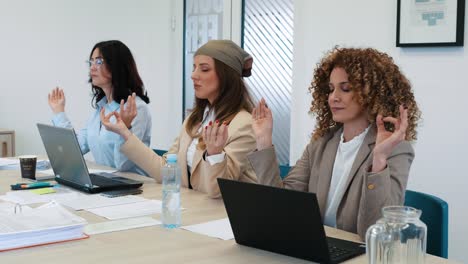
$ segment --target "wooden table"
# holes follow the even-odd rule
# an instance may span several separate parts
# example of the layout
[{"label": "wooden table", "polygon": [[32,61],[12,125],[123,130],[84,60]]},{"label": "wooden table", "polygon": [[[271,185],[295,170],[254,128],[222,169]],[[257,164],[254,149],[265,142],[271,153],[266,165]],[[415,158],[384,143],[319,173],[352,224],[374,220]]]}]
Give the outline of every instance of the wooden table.
[{"label": "wooden table", "polygon": [[[233,240],[225,241],[194,233],[182,229],[166,230],[161,226],[148,227],[94,235],[87,239],[25,249],[9,251],[0,253],[0,264],[21,263],[64,263],[68,264],[79,263],[172,263],[262,263],[312,263],[307,261],[239,245]],[[182,206],[187,209],[182,212],[182,225],[190,225],[227,217],[222,200],[209,198],[207,195],[184,188],[181,190]],[[125,176],[144,181],[142,197],[161,200],[161,185],[156,183],[152,179],[134,174],[120,173]],[[7,192],[10,184],[21,182],[20,171],[5,171],[0,171],[0,194]],[[331,228],[326,228],[327,235],[344,239],[358,241],[358,235]],[[75,213],[93,223],[109,221],[86,211],[76,211]],[[428,255],[426,262],[430,264],[445,263],[456,263],[452,261]],[[345,262],[348,263],[367,263],[366,255]],[[160,219],[160,215],[154,215],[155,219]]]}]

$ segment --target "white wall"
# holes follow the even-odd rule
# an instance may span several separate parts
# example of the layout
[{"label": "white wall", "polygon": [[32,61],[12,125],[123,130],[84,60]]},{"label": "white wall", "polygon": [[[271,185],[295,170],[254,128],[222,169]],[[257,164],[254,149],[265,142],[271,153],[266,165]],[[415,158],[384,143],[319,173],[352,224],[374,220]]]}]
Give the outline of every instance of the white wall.
[{"label": "white wall", "polygon": [[[152,111],[153,123],[152,146],[168,149],[180,129],[182,113],[181,101],[181,70],[182,30],[181,26],[182,12],[181,1],[161,0],[157,1],[147,0],[132,1],[120,0],[102,0],[98,1],[84,0],[45,0],[41,1],[27,0],[0,0],[0,52],[1,56],[0,73],[1,94],[0,105],[0,127],[16,130],[16,154],[37,153],[45,153],[44,149],[35,125],[37,122],[50,123],[51,112],[47,103],[47,93],[58,84],[66,91],[66,111],[77,129],[82,127],[92,110],[91,103],[91,89],[88,83],[88,69],[85,63],[94,44],[100,41],[114,39],[122,40],[132,52],[151,101],[149,106]],[[176,30],[171,30],[171,16],[177,12],[178,16],[175,22]]]},{"label": "white wall", "polygon": [[[408,188],[436,195],[447,201],[449,205],[449,258],[458,260],[464,263],[468,262],[468,254],[464,242],[468,234],[468,230],[465,223],[468,216],[465,196],[468,180],[465,167],[468,161],[464,148],[468,147],[466,112],[468,93],[466,86],[468,82],[468,52],[463,48],[395,48],[396,24],[396,1],[380,0],[367,0],[345,1],[334,0],[320,1],[295,0],[295,53],[291,139],[291,163],[294,164],[301,154],[304,147],[308,142],[314,125],[314,119],[307,114],[310,105],[311,97],[307,91],[315,65],[325,52],[335,45],[359,47],[373,47],[390,54],[410,80],[414,88],[416,99],[421,109],[423,116],[417,143],[415,147],[416,157],[411,169]],[[468,37],[465,33],[465,43]]]}]

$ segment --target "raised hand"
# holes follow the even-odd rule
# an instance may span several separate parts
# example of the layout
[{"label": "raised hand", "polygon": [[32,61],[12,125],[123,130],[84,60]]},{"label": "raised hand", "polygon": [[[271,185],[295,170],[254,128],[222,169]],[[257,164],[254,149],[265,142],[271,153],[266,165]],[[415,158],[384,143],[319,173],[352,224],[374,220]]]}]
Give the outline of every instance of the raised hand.
[{"label": "raised hand", "polygon": [[120,103],[120,117],[126,126],[126,127],[130,129],[131,128],[131,124],[134,118],[136,117],[137,113],[137,108],[135,98],[136,100],[136,94],[132,93],[131,97],[129,94],[127,101],[127,105],[125,106],[123,98]]},{"label": "raised hand", "polygon": [[48,103],[52,110],[55,114],[66,111],[65,110],[65,97],[64,93],[62,89],[58,87],[57,87],[51,91],[48,95]]},{"label": "raised hand", "polygon": [[205,143],[208,156],[222,153],[222,152],[227,141],[228,135],[228,126],[226,122],[219,124],[218,119],[215,123],[211,122],[203,130],[203,139]]},{"label": "raised hand", "polygon": [[[102,108],[100,112],[100,116],[101,124],[107,129],[105,130],[111,131],[120,135],[121,135],[126,141],[131,134],[131,133],[123,121],[119,113],[114,111],[115,112],[112,112],[107,115],[105,115],[105,108]],[[115,116],[116,123],[112,123],[110,119],[111,119],[112,116]]]},{"label": "raised hand", "polygon": [[259,103],[254,109],[252,113],[253,122],[252,125],[256,138],[257,146],[257,150],[261,150],[272,146],[272,140],[273,120],[271,110],[267,106],[265,100],[262,98]]},{"label": "raised hand", "polygon": [[[386,165],[386,161],[388,157],[396,146],[401,142],[405,140],[406,136],[406,132],[408,125],[408,110],[401,106],[399,108],[400,115],[399,118],[389,117],[383,117],[381,114],[377,115],[376,120],[377,129],[376,144],[374,148],[373,163],[372,172],[378,172],[384,169]],[[393,124],[395,128],[393,132],[385,130],[384,122],[389,122]]]}]

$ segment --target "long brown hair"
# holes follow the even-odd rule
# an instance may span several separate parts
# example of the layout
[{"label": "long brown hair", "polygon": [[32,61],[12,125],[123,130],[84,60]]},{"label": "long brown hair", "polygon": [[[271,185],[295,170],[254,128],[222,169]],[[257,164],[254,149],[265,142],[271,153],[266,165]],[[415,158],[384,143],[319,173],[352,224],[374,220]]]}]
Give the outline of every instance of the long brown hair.
[{"label": "long brown hair", "polygon": [[219,80],[219,94],[211,106],[207,99],[195,98],[194,108],[187,121],[185,129],[188,134],[192,137],[198,137],[200,141],[199,147],[204,149],[204,145],[201,141],[201,137],[196,128],[201,124],[206,106],[208,106],[215,111],[215,119],[219,120],[220,124],[223,122],[230,123],[237,113],[244,109],[251,114],[253,107],[253,101],[240,74],[230,67],[216,59],[214,59],[215,69],[216,74]]},{"label": "long brown hair", "polygon": [[[403,74],[390,56],[384,53],[371,48],[357,49],[359,48],[342,48],[336,47],[330,51],[326,55],[317,65],[311,85],[308,89],[312,92],[313,100],[309,111],[316,115],[316,126],[312,137],[316,139],[324,135],[334,127],[338,127],[343,124],[333,121],[331,111],[328,103],[328,99],[330,91],[328,84],[332,70],[337,67],[343,68],[348,75],[349,83],[352,90],[356,91],[356,97],[357,101],[367,112],[367,118],[370,124],[375,125],[376,115],[381,114],[385,116],[399,117],[399,106],[402,105],[408,109],[408,127],[406,133],[406,140],[416,140],[417,136],[417,123],[420,118],[421,113],[418,107],[409,81]],[[389,123],[385,127],[391,131],[395,130],[393,125]]]}]

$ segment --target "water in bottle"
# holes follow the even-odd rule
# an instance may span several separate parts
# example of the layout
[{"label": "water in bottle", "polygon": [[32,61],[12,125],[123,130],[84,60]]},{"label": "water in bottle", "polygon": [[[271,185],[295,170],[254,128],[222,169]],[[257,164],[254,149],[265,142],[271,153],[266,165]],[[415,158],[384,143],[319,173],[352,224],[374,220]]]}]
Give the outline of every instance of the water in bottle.
[{"label": "water in bottle", "polygon": [[177,163],[177,154],[167,154],[166,159],[167,161],[165,166],[161,168],[161,174],[163,183],[162,214],[162,222],[164,227],[170,229],[179,227],[181,224],[181,214],[180,191],[180,186],[181,176],[180,169]]}]

